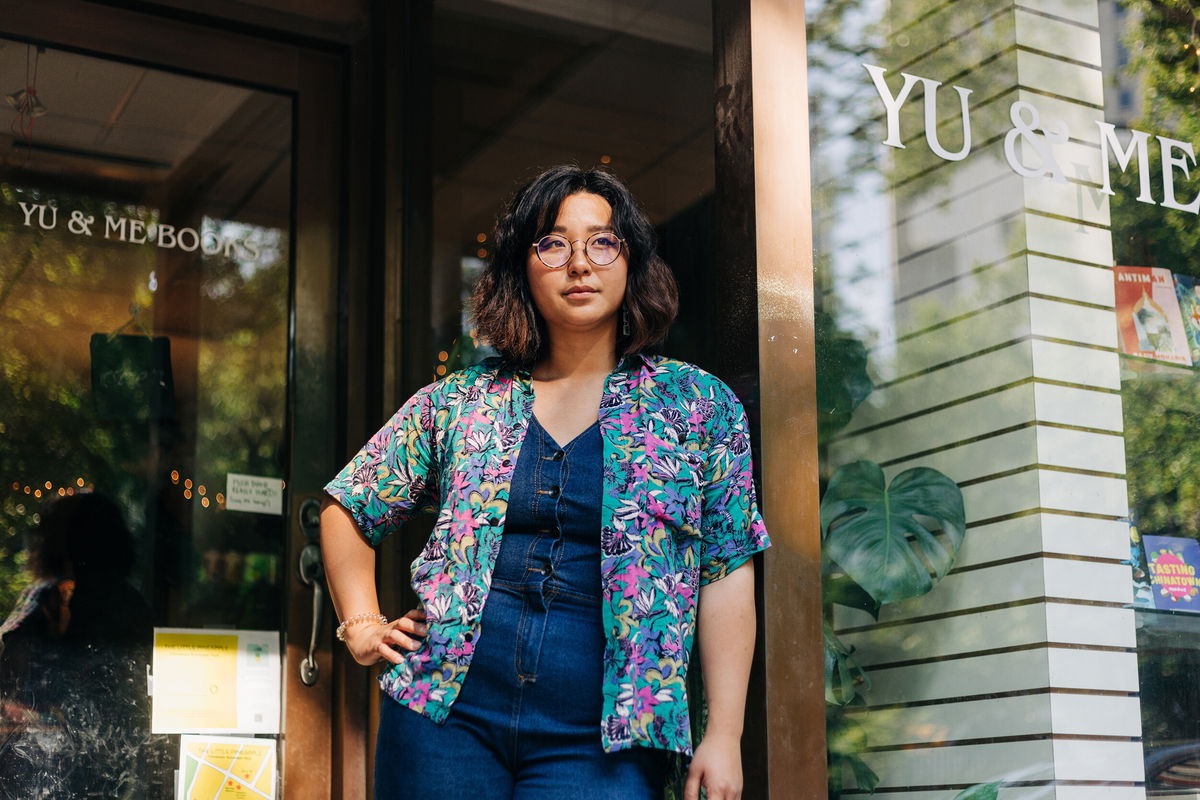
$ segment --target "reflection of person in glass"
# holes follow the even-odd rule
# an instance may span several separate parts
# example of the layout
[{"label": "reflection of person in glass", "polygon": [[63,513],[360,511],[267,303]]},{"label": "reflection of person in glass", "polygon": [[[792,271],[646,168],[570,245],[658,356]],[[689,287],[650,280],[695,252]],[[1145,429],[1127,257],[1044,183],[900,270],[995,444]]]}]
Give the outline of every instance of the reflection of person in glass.
[{"label": "reflection of person in glass", "polygon": [[[374,781],[378,798],[649,798],[661,796],[672,754],[693,755],[686,685],[695,633],[707,697],[707,729],[687,772],[686,797],[694,799],[703,784],[712,800],[741,796],[740,735],[755,626],[751,556],[769,544],[754,498],[746,418],[738,400],[722,382],[692,365],[643,353],[668,329],[677,306],[675,280],[656,254],[652,227],[625,187],[608,173],[559,166],[543,173],[516,194],[497,223],[494,253],[473,295],[476,326],[502,356],[452,374],[413,396],[330,484],[321,523],[326,569],[346,645],[362,665],[388,660]],[[413,568],[412,583],[422,606],[389,623],[378,611],[372,547],[420,506],[436,506],[438,523]]]},{"label": "reflection of person in glass", "polygon": [[124,797],[137,773],[148,726],[145,672],[152,627],[149,605],[126,579],[133,565],[134,541],[117,505],[100,494],[83,493],[55,500],[43,508],[30,563],[37,579],[22,594],[14,610],[0,626],[0,715],[4,729],[0,742],[0,798],[71,797]]}]

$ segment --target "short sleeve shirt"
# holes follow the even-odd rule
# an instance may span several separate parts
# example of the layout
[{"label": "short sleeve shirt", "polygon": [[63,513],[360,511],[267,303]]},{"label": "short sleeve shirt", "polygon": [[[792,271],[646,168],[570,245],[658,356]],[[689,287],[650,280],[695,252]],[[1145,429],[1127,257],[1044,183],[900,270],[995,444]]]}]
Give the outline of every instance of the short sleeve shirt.
[{"label": "short sleeve shirt", "polygon": [[[697,367],[677,360],[639,355],[625,358],[607,379],[598,415],[603,447],[601,533],[601,604],[606,637],[602,719],[597,721],[604,749],[614,751],[640,745],[691,754],[686,679],[696,625],[700,586],[723,577],[770,543],[756,503],[746,418],[739,400],[723,382]],[[438,516],[427,544],[412,565],[412,585],[425,611],[429,632],[418,650],[408,653],[380,677],[382,688],[400,703],[439,722],[447,717],[468,671],[503,532],[512,475],[532,412],[534,395],[529,374],[492,359],[450,375],[416,393],[325,488],[332,497],[348,509],[371,544],[376,545],[419,509],[434,508]]]}]

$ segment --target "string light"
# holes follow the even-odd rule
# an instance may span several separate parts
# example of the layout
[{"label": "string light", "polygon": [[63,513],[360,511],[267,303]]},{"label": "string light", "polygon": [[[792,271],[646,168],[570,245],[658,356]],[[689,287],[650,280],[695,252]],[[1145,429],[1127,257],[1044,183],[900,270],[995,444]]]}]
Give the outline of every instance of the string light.
[{"label": "string light", "polygon": [[[13,481],[10,485],[12,492],[19,494],[23,493],[37,499],[72,496],[78,493],[94,491],[95,485],[82,476],[78,476],[72,481],[56,488],[53,481],[47,480],[38,485],[32,484],[23,484],[19,481]],[[179,469],[171,469],[168,474],[172,484],[179,485],[185,500],[198,500],[204,509],[214,508],[223,510],[226,506],[225,493],[218,491],[210,497],[207,485],[198,483],[191,478],[182,476]],[[24,505],[17,505],[16,512],[22,515],[26,514]],[[443,350],[439,356],[444,360],[449,358],[449,353]],[[280,480],[280,488],[286,490],[287,482]]]}]

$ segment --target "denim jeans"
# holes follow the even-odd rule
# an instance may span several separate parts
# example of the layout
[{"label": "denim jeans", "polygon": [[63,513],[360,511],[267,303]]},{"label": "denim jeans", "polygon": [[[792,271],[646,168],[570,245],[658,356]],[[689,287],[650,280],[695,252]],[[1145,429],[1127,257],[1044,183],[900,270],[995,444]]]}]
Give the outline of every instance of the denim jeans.
[{"label": "denim jeans", "polygon": [[661,797],[670,763],[667,752],[641,748],[605,754],[600,743],[604,641],[600,604],[599,539],[602,445],[597,424],[561,449],[534,419],[531,423],[516,466],[502,542],[473,657],[463,688],[444,724],[439,725],[384,697],[376,755],[376,800],[648,800]]}]

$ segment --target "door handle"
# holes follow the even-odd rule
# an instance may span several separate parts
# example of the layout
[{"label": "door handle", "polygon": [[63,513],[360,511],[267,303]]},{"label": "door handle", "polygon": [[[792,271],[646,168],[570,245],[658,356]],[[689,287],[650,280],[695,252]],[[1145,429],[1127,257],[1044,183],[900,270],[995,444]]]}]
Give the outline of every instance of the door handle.
[{"label": "door handle", "polygon": [[299,670],[301,682],[306,686],[316,685],[319,677],[319,668],[315,658],[316,649],[325,606],[325,591],[323,583],[323,564],[319,545],[311,543],[301,549],[299,561],[299,574],[301,582],[312,588],[312,625],[307,657],[301,661]]}]

